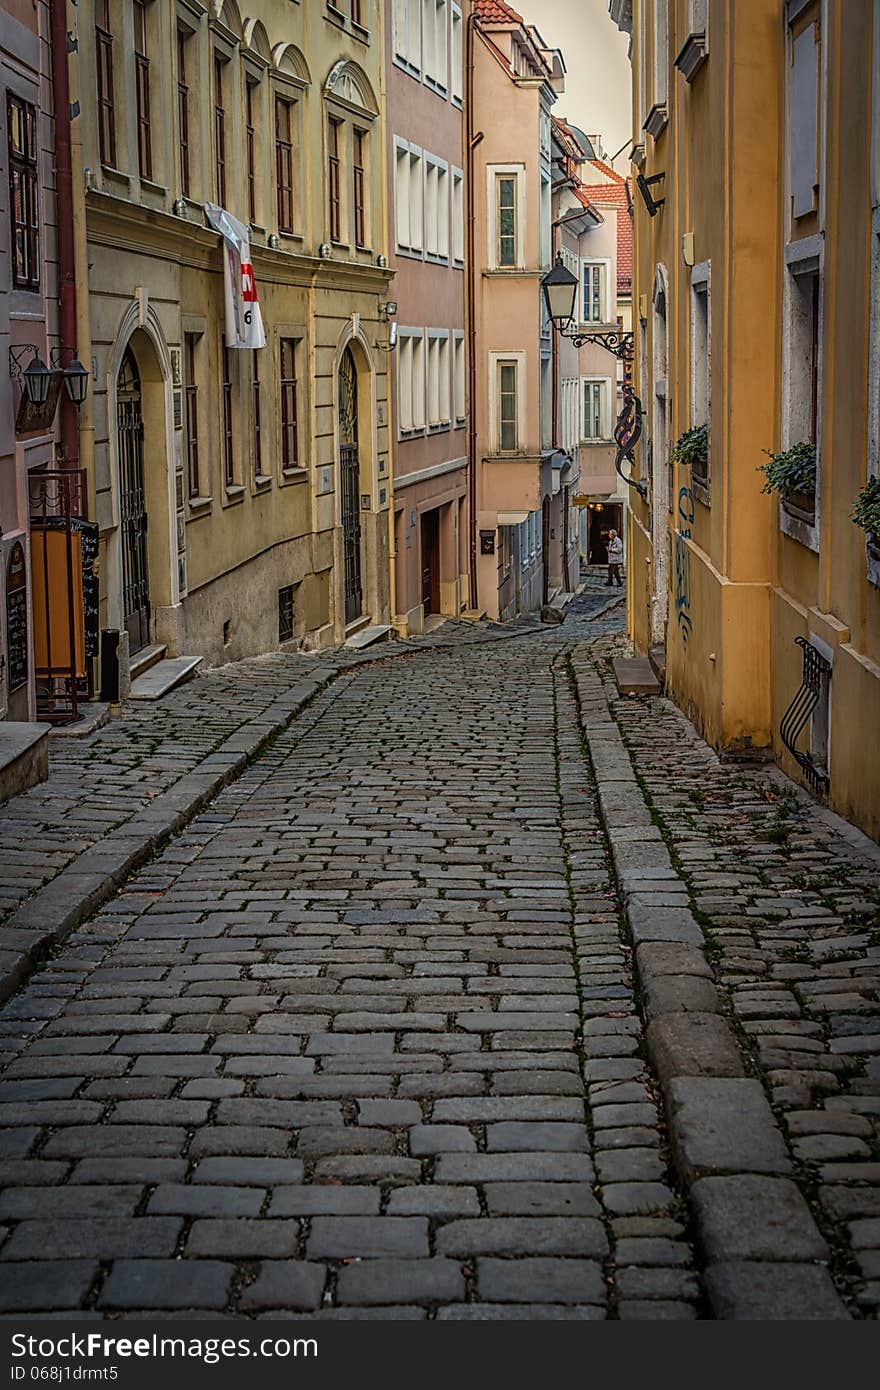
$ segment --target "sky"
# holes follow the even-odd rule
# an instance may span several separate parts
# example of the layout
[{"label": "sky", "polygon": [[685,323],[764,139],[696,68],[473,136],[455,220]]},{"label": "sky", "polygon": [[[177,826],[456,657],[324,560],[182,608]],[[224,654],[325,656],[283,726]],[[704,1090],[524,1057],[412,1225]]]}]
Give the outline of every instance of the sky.
[{"label": "sky", "polygon": [[[548,46],[561,48],[567,69],[566,90],[553,108],[554,114],[569,120],[588,134],[600,133],[606,151],[612,156],[631,136],[631,73],[627,56],[628,36],[618,31],[608,12],[608,0],[510,0],[511,4],[527,21],[536,25]],[[614,164],[620,172],[629,173],[628,148]]]}]

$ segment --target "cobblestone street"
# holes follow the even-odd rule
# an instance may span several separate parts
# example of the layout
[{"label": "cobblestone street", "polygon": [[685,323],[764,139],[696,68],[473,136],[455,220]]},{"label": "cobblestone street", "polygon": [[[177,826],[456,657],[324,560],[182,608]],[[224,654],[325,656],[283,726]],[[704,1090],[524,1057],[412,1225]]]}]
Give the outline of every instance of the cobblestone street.
[{"label": "cobblestone street", "polygon": [[[397,643],[350,670],[339,653],[326,659],[270,658],[199,678],[162,709],[145,714],[135,744],[125,736],[126,718],[82,743],[54,744],[50,782],[5,807],[1,823],[9,909],[27,892],[86,892],[106,831],[124,831],[209,762],[248,719],[263,722],[249,762],[65,939],[2,1009],[0,1298],[5,1311],[103,1318],[140,1313],[382,1319],[874,1317],[880,1297],[880,1026],[877,998],[880,855],[794,791],[773,769],[723,766],[665,699],[618,699],[606,657],[621,646],[621,608],[591,622],[592,595],[561,627],[496,631],[450,624],[417,647]],[[300,681],[315,686],[301,707],[287,697]],[[275,731],[272,702],[289,722]],[[95,812],[80,816],[84,787]]]}]

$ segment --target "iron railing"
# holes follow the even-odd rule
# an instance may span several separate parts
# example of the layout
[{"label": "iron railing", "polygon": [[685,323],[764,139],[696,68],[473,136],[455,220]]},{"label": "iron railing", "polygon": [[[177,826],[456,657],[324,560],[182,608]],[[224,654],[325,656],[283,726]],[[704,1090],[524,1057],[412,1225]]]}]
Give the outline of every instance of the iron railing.
[{"label": "iron railing", "polygon": [[802,683],[785,713],[780,724],[780,734],[784,745],[801,768],[804,776],[814,792],[818,794],[826,791],[829,785],[829,774],[814,762],[810,752],[799,750],[796,745],[798,738],[809,722],[821,699],[823,679],[830,677],[832,666],[805,637],[797,636],[794,642],[803,649],[803,662]]}]

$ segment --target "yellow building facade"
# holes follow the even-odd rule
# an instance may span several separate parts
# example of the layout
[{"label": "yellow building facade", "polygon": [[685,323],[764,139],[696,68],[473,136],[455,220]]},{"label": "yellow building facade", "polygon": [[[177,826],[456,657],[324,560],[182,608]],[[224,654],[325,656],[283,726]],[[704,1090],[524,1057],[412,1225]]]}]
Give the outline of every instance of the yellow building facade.
[{"label": "yellow building facade", "polygon": [[730,752],[769,747],[783,768],[876,838],[880,838],[880,550],[852,518],[857,499],[880,472],[880,173],[880,2],[831,0],[611,0],[611,16],[632,35],[634,171],[644,181],[636,197],[634,265],[635,379],[645,414],[636,468],[648,487],[645,502],[633,493],[628,536],[629,632],[640,651],[664,644],[668,690],[714,747]]},{"label": "yellow building facade", "polygon": [[[83,0],[76,10],[78,46],[71,58],[72,97],[79,102],[74,155],[83,192],[78,219],[80,340],[87,334],[96,377],[82,424],[81,451],[101,536],[101,625],[126,631],[131,655],[157,646],[222,662],[292,644],[315,648],[338,642],[360,625],[387,622],[390,470],[386,388],[388,347],[384,131],[380,108],[383,12],[381,1],[254,0],[244,17],[232,0]],[[224,337],[223,247],[204,215],[205,203],[219,204],[249,228],[251,259],[267,341],[262,349],[229,348]]]}]

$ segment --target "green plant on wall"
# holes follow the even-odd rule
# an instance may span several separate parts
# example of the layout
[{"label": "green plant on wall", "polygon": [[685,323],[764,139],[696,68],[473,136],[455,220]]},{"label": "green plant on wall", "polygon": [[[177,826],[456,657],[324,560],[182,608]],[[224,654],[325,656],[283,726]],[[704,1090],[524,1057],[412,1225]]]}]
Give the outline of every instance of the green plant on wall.
[{"label": "green plant on wall", "polygon": [[707,423],[692,428],[682,433],[673,447],[672,456],[674,461],[695,471],[699,474],[704,473],[708,459],[709,441],[709,427]]},{"label": "green plant on wall", "polygon": [[856,498],[853,509],[852,518],[856,525],[869,534],[875,542],[880,541],[880,476],[876,476],[869,479]]},{"label": "green plant on wall", "polygon": [[766,493],[776,492],[784,499],[795,493],[815,493],[817,456],[815,443],[800,442],[777,454],[766,449],[770,462],[758,466],[765,475],[765,481],[762,491]]}]

